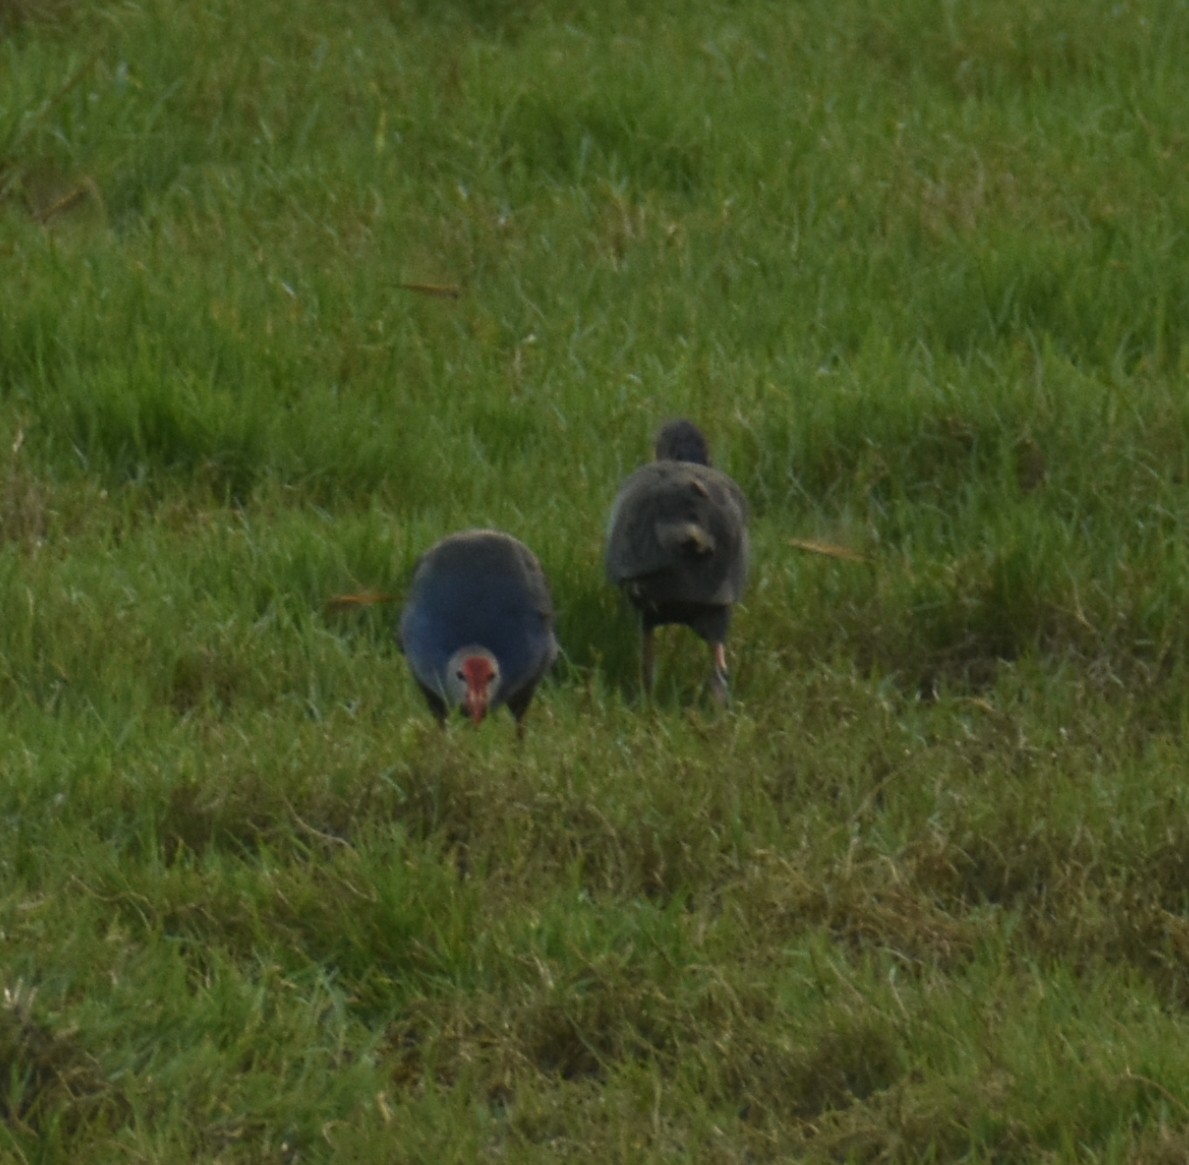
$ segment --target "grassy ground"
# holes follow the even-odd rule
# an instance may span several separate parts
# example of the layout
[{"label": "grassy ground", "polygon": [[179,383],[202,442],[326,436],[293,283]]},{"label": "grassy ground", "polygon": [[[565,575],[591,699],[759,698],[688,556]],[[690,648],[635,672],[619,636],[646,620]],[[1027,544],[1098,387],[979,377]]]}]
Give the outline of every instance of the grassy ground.
[{"label": "grassy ground", "polygon": [[[208,0],[202,4],[0,0],[0,1104],[0,1160],[19,1162],[923,1161],[1180,1163],[1189,1157],[1189,623],[1189,247],[1184,84],[1189,8],[1183,0],[655,3]],[[677,631],[663,637],[657,707],[638,706],[633,619],[601,580],[602,527],[619,479],[644,457],[660,420],[693,416],[754,502],[754,582],[733,631],[736,706],[721,715],[701,697],[705,652]],[[565,656],[531,711],[522,748],[508,719],[437,732],[391,640],[393,607],[336,613],[329,596],[370,588],[399,595],[417,553],[446,531],[490,523],[536,548],[553,580]],[[849,548],[863,563],[805,553],[797,539]]]}]

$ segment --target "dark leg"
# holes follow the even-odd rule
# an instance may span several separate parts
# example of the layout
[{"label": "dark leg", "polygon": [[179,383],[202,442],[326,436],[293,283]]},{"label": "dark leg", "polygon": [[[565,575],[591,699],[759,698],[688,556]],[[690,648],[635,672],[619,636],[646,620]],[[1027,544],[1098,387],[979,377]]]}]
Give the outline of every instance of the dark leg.
[{"label": "dark leg", "polygon": [[519,690],[507,699],[507,706],[515,719],[517,741],[522,742],[525,735],[525,717],[533,697],[536,687],[536,681],[528,686]]},{"label": "dark leg", "polygon": [[434,690],[419,683],[420,688],[432,713],[442,729],[446,730],[449,711],[441,698]]},{"label": "dark leg", "polygon": [[651,700],[655,676],[654,633],[653,628],[645,626],[642,633],[642,679],[645,697]]}]

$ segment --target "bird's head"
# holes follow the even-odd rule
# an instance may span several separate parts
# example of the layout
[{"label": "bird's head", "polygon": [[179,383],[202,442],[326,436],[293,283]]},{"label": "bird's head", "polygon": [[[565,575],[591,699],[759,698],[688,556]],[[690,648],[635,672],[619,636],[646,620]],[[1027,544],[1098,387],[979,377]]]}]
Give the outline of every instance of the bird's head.
[{"label": "bird's head", "polygon": [[468,647],[459,651],[451,658],[446,676],[448,696],[451,704],[458,707],[477,725],[484,719],[499,688],[500,674],[498,662],[489,650],[478,647]]}]

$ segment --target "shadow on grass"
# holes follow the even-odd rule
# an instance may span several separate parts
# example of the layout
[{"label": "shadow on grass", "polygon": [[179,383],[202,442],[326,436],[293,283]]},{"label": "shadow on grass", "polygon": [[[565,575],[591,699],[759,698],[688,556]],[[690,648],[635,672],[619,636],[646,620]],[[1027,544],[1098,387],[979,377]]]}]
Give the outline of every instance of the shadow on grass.
[{"label": "shadow on grass", "polygon": [[58,1028],[33,1016],[34,992],[19,987],[5,990],[5,997],[0,1007],[0,1067],[6,1087],[0,1097],[0,1114],[15,1131],[39,1136],[61,1128],[73,1134],[84,1126],[101,1122],[110,1127],[126,1123],[132,1113],[123,1092],[108,1079],[75,1030]]}]

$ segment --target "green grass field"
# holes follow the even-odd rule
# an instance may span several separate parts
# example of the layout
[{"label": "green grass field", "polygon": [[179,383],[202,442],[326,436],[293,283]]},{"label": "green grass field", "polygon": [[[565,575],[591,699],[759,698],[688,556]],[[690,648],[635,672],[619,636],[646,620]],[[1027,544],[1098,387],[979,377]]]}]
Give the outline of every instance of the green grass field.
[{"label": "green grass field", "polygon": [[[1189,1158],[1189,160],[1187,0],[836,0],[572,4],[505,0],[0,0],[0,1163],[593,1162],[1077,1162],[1178,1165]],[[736,703],[724,714],[705,699],[706,651],[687,631],[662,633],[656,704],[640,704],[634,617],[602,580],[602,533],[618,483],[676,414],[698,421],[753,503],[753,583],[731,634]],[[400,596],[416,556],[443,533],[484,524],[508,530],[536,549],[553,582],[564,656],[534,703],[520,748],[509,716],[437,730],[392,640],[397,603],[340,612],[331,596],[373,590]],[[843,548],[863,561],[806,552],[805,541]]]}]

